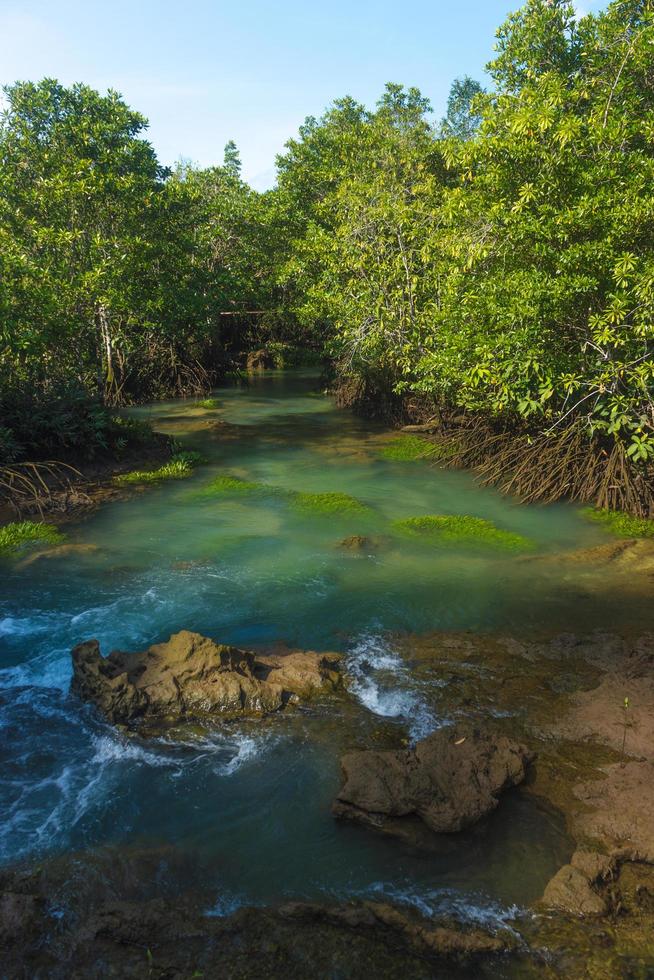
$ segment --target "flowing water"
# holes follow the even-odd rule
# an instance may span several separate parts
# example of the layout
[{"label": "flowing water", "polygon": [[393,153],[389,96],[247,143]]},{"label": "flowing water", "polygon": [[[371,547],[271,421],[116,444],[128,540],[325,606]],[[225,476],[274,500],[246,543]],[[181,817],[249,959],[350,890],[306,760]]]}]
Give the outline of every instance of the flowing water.
[{"label": "flowing water", "polygon": [[[533,901],[572,849],[559,817],[518,793],[508,795],[494,815],[472,832],[436,841],[427,853],[333,821],[329,808],[338,786],[341,751],[389,739],[421,737],[448,721],[447,685],[416,678],[392,640],[396,633],[435,630],[541,630],[633,622],[638,610],[620,597],[589,587],[564,567],[482,547],[437,547],[393,533],[392,521],[422,514],[472,514],[529,537],[536,556],[602,543],[607,535],[569,506],[525,507],[477,485],[469,474],[441,470],[422,462],[396,462],[379,456],[388,433],[335,408],[316,388],[317,378],[301,373],[271,374],[216,392],[221,406],[207,410],[189,401],[162,403],[135,412],[211,460],[188,479],[133,493],[67,528],[69,542],[86,547],[57,558],[3,564],[0,620],[0,857],[3,862],[104,845],[172,846],[188,856],[203,884],[215,897],[216,915],[243,903],[264,903],[287,897],[385,896],[413,903],[423,910],[454,909],[473,918],[508,918],[515,907]],[[147,741],[115,731],[68,694],[71,646],[95,636],[104,649],[141,649],[186,627],[241,646],[283,642],[292,647],[341,650],[347,654],[352,696],[259,722],[203,727]],[[201,495],[205,482],[222,473],[290,490],[347,492],[370,506],[367,512],[327,517],[303,513],[290,505],[288,495]],[[352,552],[337,545],[352,534],[368,535],[374,544]]]}]

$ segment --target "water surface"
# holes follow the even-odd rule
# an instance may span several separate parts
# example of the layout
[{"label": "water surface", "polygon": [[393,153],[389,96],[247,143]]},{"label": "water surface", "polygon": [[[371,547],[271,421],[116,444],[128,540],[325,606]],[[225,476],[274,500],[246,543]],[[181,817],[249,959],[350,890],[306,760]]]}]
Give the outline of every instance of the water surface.
[{"label": "water surface", "polygon": [[[510,630],[523,632],[635,622],[639,607],[588,585],[576,570],[482,547],[438,547],[395,535],[392,521],[421,514],[473,514],[530,538],[535,556],[606,542],[606,534],[568,506],[526,507],[476,485],[470,474],[383,459],[378,452],[389,434],[332,406],[310,374],[269,374],[215,393],[221,407],[209,411],[190,401],[162,403],[135,411],[211,460],[191,478],[135,493],[66,528],[71,542],[93,547],[61,558],[4,564],[0,612],[0,853],[1,861],[110,844],[151,847],[172,844],[186,854],[214,895],[217,914],[243,902],[270,902],[286,897],[381,896],[403,898],[426,910],[454,908],[475,916],[506,916],[513,907],[536,899],[550,875],[569,857],[570,845],[559,817],[517,793],[510,794],[494,816],[470,833],[437,841],[427,854],[332,820],[329,807],[339,784],[339,753],[378,739],[419,738],[448,721],[447,686],[418,682],[393,644],[393,633],[435,630]],[[194,629],[223,641],[245,645],[283,641],[292,647],[339,650],[347,653],[354,697],[261,722],[200,729],[148,742],[115,732],[68,694],[71,646],[95,636],[104,649],[140,649],[181,628]],[[370,507],[364,514],[325,517],[298,513],[286,495],[203,496],[198,490],[222,473],[290,490],[347,492]],[[353,533],[376,538],[377,546],[353,552],[337,546]]]}]

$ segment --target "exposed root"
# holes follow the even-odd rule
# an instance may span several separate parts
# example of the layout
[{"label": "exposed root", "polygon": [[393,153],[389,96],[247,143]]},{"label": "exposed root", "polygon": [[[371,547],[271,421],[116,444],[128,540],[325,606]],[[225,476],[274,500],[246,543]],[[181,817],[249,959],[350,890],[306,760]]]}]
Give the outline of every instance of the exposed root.
[{"label": "exposed root", "polygon": [[43,516],[44,509],[48,509],[48,503],[54,494],[59,493],[63,490],[72,490],[72,480],[83,477],[80,471],[71,465],[58,461],[44,461],[42,462],[25,462],[0,467],[0,499],[5,499],[16,511],[19,516],[25,511],[32,512],[36,510]]},{"label": "exposed root", "polygon": [[467,422],[448,429],[442,435],[443,443],[452,445],[453,451],[446,465],[476,469],[482,484],[495,486],[503,492],[518,496],[526,502],[551,502],[564,499],[592,504],[599,508],[624,511],[638,517],[654,517],[654,473],[650,470],[637,468],[627,456],[624,445],[616,441],[604,443],[588,436],[581,425],[575,424],[550,434],[520,434],[494,430],[484,419],[472,418]]}]

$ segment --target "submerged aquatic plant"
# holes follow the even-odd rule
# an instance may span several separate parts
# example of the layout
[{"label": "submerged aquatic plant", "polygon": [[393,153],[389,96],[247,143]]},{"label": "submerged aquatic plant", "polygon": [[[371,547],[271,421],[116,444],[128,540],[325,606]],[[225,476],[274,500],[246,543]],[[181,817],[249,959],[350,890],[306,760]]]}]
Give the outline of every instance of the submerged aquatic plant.
[{"label": "submerged aquatic plant", "polygon": [[422,537],[448,543],[477,543],[491,545],[512,550],[519,550],[531,547],[532,543],[529,539],[519,534],[501,529],[490,521],[469,515],[425,515],[393,522],[394,529],[403,534]]},{"label": "submerged aquatic plant", "polygon": [[318,493],[296,492],[292,498],[292,503],[295,508],[303,512],[330,515],[353,513],[361,513],[371,510],[368,506],[353,496],[340,492],[328,492]]},{"label": "submerged aquatic plant", "polygon": [[634,517],[621,511],[602,509],[587,508],[582,512],[587,519],[603,525],[610,531],[618,536],[630,538],[637,537],[654,537],[654,520],[644,518]]},{"label": "submerged aquatic plant", "polygon": [[216,409],[221,407],[221,403],[219,399],[213,398],[206,398],[201,400],[196,403],[198,407],[206,409]]},{"label": "submerged aquatic plant", "polygon": [[200,489],[199,493],[204,495],[225,494],[247,494],[267,491],[272,493],[276,492],[276,488],[262,483],[251,481],[228,475],[220,475],[210,481]]},{"label": "submerged aquatic plant", "polygon": [[42,543],[56,544],[64,541],[65,535],[54,526],[41,522],[26,521],[22,522],[11,523],[0,528],[0,555],[14,552],[31,544]]},{"label": "submerged aquatic plant", "polygon": [[167,480],[184,478],[190,476],[196,466],[207,462],[206,458],[200,453],[195,451],[182,451],[172,456],[169,462],[153,470],[142,471],[138,470],[115,476],[114,481],[120,484],[155,483]]},{"label": "submerged aquatic plant", "polygon": [[443,459],[453,455],[456,450],[455,446],[449,444],[434,442],[419,436],[404,434],[396,437],[380,448],[379,453],[383,458],[398,461],[411,461],[419,459]]}]

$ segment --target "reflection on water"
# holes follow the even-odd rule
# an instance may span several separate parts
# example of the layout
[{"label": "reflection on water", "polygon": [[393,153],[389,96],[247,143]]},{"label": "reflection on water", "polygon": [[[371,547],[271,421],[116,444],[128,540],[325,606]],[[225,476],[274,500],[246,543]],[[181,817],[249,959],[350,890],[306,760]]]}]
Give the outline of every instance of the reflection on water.
[{"label": "reflection on water", "polygon": [[[503,802],[497,814],[470,834],[447,839],[426,856],[356,828],[335,825],[329,807],[338,784],[338,753],[389,731],[417,739],[447,721],[447,688],[414,676],[391,640],[394,631],[508,628],[519,630],[634,622],[642,611],[617,594],[613,600],[577,571],[476,548],[439,548],[392,534],[393,520],[429,513],[470,513],[531,538],[538,554],[605,541],[603,530],[585,523],[571,506],[524,507],[476,486],[470,475],[382,459],[377,452],[387,434],[335,408],[315,391],[316,378],[301,374],[258,377],[249,387],[221,390],[219,410],[205,410],[190,402],[169,402],[136,411],[211,459],[191,479],[161,486],[105,507],[69,529],[69,541],[96,547],[23,567],[5,566],[0,611],[0,845],[2,858],[137,839],[170,842],[194,854],[220,901],[269,901],[280,897],[357,894],[401,896],[422,908],[465,907],[480,915],[532,900],[570,849],[559,820],[516,793]],[[265,722],[202,730],[148,743],[115,733],[67,695],[71,645],[97,636],[104,650],[141,648],[184,626],[242,646],[282,640],[292,646],[346,651],[355,701],[322,706]],[[287,494],[201,495],[202,484],[222,473],[288,490],[346,492],[371,508],[363,514],[311,516],[290,506]],[[375,549],[343,550],[338,542],[355,533],[378,538]]]}]

